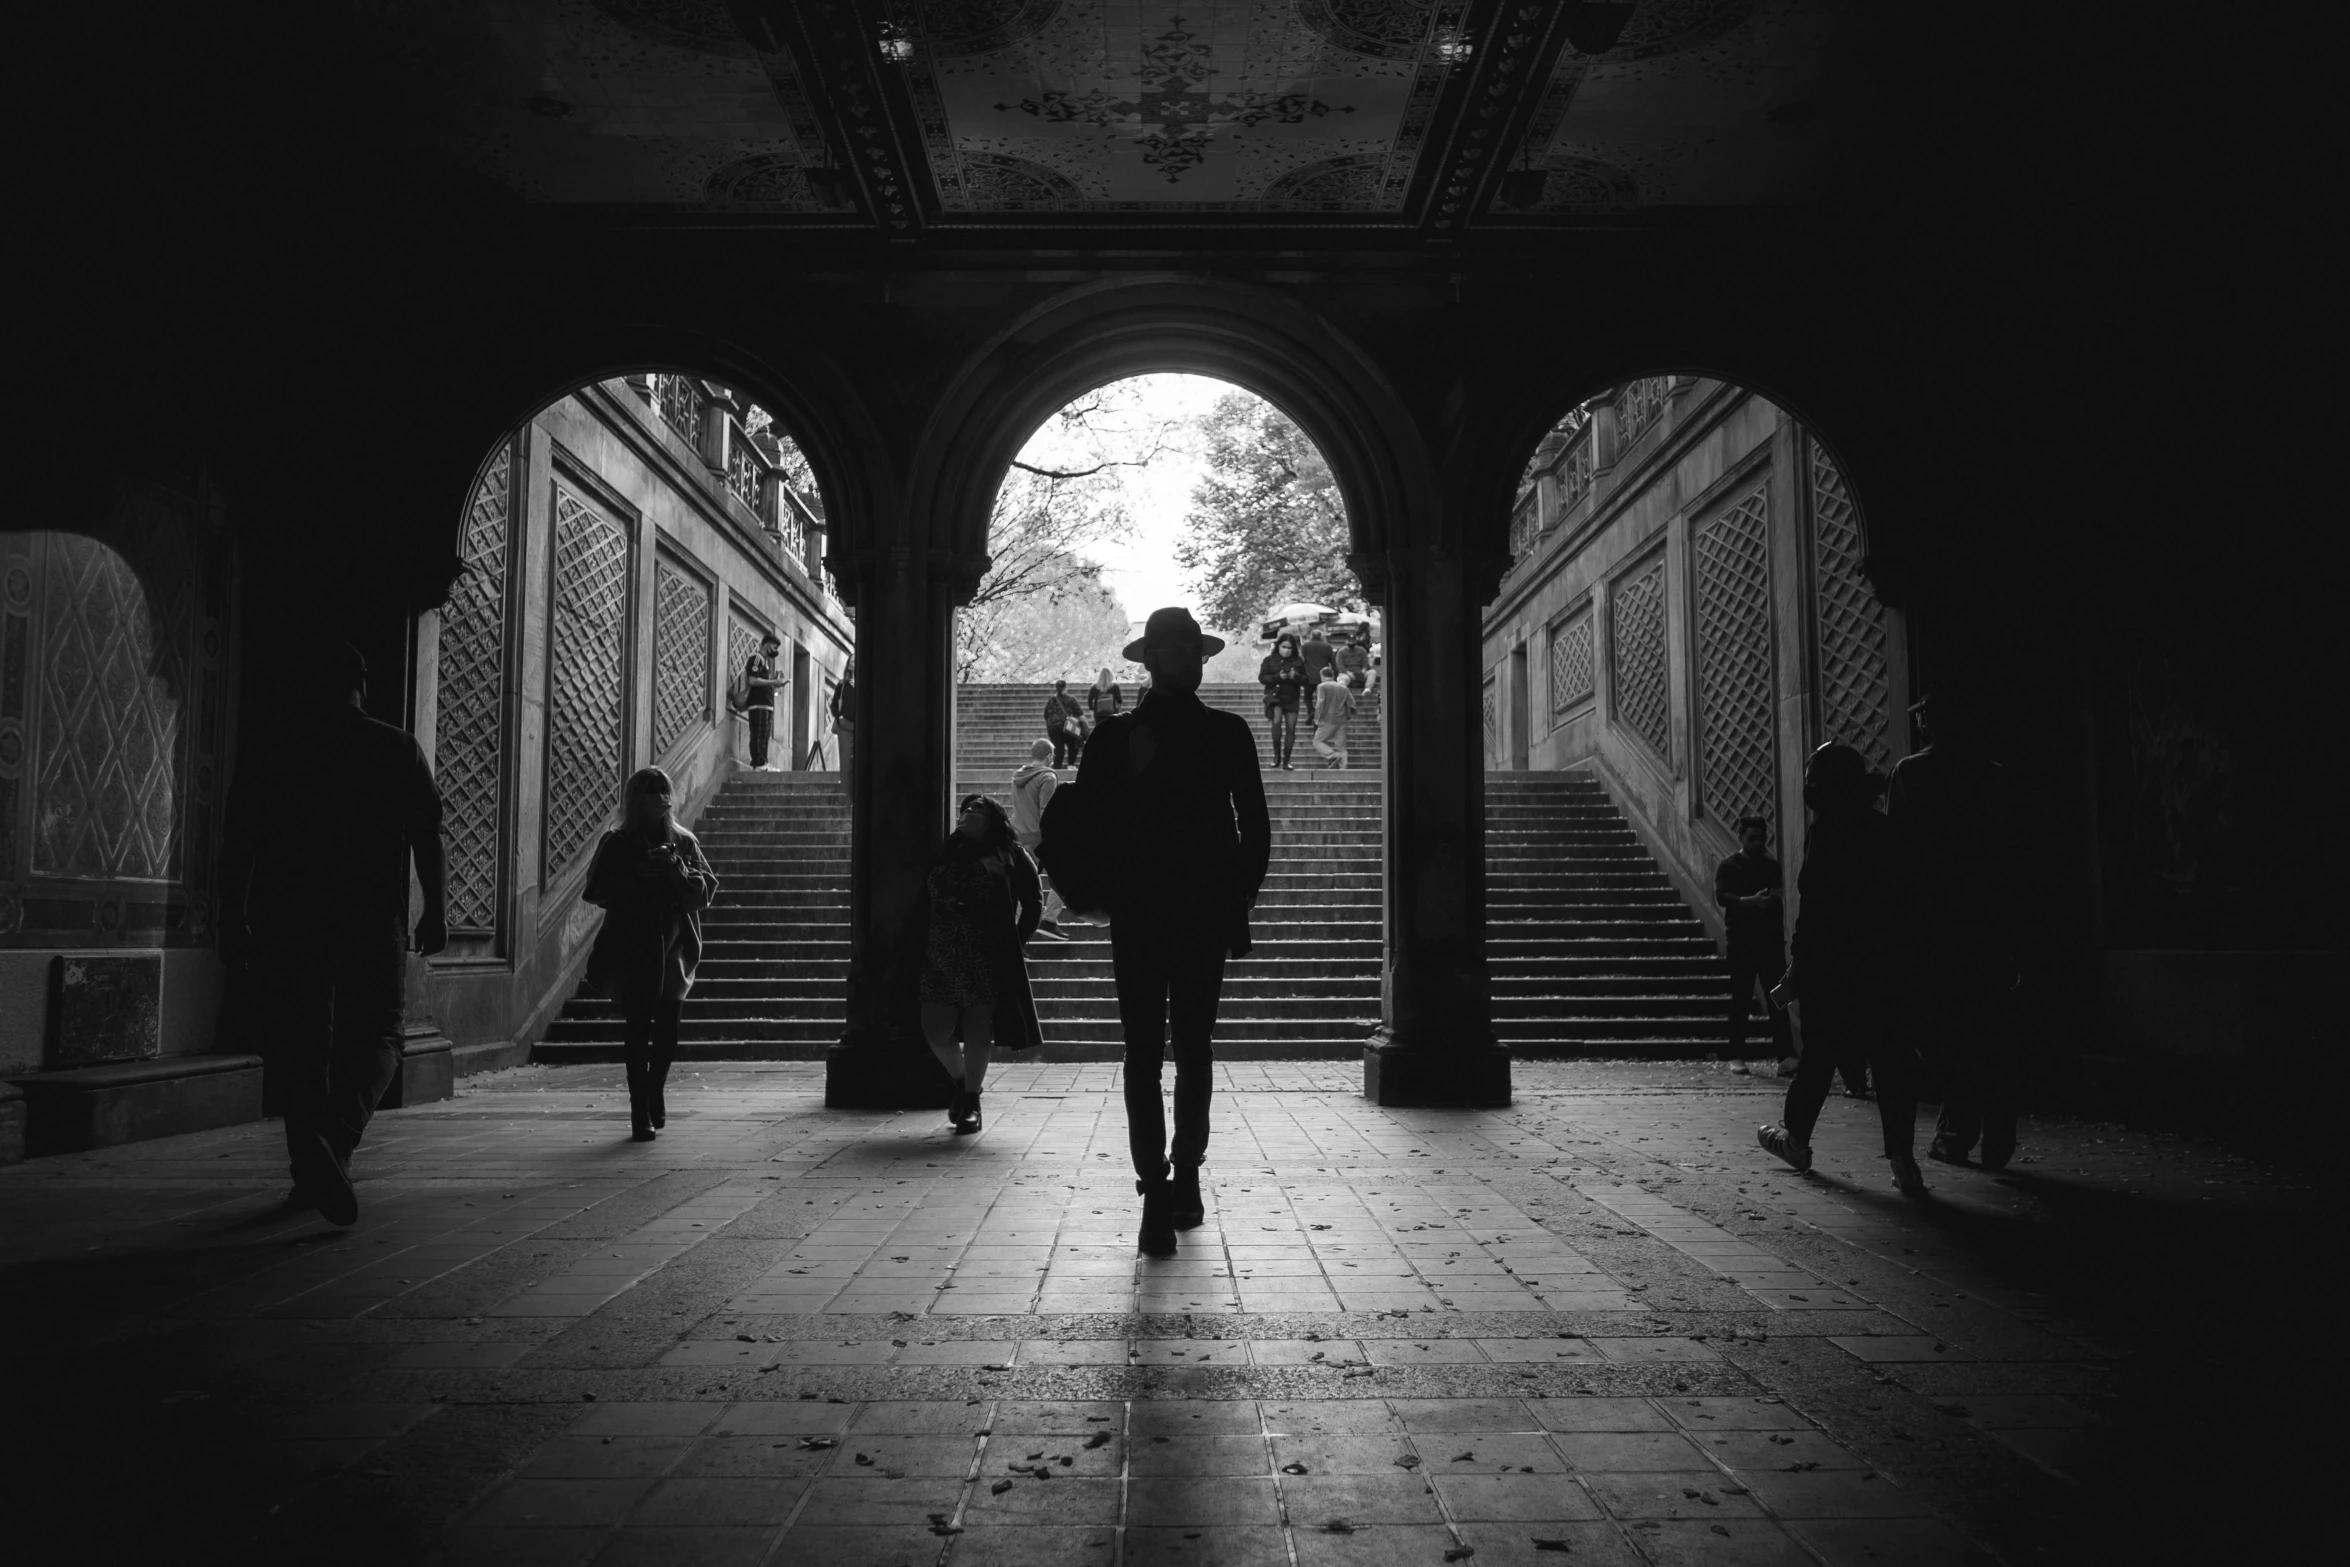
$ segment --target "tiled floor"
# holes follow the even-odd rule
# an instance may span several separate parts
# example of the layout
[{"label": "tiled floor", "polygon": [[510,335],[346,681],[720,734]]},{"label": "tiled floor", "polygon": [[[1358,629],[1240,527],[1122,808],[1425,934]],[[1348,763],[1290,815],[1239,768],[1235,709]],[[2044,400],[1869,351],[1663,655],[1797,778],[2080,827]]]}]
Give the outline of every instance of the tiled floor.
[{"label": "tiled floor", "polygon": [[366,1561],[921,1564],[1792,1562],[2030,1561],[2093,1520],[2147,1329],[2078,1284],[2081,1242],[2131,1232],[2113,1204],[2160,1203],[2304,1229],[2307,1193],[2218,1154],[2093,1127],[2036,1125],[2007,1176],[1929,1166],[1935,1200],[1913,1206],[1886,1187],[1868,1106],[1832,1104],[1811,1177],[1784,1171],[1751,1146],[1777,1087],[1697,1066],[1519,1065],[1516,1107],[1496,1113],[1387,1111],[1363,1102],[1352,1066],[1264,1063],[1222,1069],[1206,1222],[1169,1262],[1138,1261],[1114,1067],[1001,1067],[989,1087],[985,1134],[956,1139],[936,1115],[827,1113],[816,1066],[681,1067],[669,1131],[652,1147],[628,1144],[616,1068],[532,1069],[469,1082],[456,1101],[381,1116],[360,1155],[363,1218],[348,1234],[277,1212],[275,1126],[243,1127],[0,1171],[0,1258],[12,1338],[56,1427],[29,1495],[73,1496],[101,1460],[178,1453],[148,1484],[184,1510],[169,1524],[120,1524],[238,1560],[313,1556],[320,1540]]}]

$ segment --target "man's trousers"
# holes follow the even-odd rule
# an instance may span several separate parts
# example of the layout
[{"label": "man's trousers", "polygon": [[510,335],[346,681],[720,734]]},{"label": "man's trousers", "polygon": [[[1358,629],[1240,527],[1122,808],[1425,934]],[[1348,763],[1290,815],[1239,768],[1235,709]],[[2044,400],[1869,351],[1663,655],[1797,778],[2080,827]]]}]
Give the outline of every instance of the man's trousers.
[{"label": "man's trousers", "polygon": [[[1126,1046],[1124,1088],[1132,1159],[1138,1176],[1153,1180],[1164,1174],[1170,1158],[1178,1169],[1195,1168],[1205,1160],[1213,1070],[1211,1041],[1226,960],[1225,946],[1192,920],[1120,912],[1113,917],[1111,932],[1114,981]],[[1173,1145],[1170,1151],[1162,1092],[1163,1060],[1170,1035],[1176,1066]]]}]

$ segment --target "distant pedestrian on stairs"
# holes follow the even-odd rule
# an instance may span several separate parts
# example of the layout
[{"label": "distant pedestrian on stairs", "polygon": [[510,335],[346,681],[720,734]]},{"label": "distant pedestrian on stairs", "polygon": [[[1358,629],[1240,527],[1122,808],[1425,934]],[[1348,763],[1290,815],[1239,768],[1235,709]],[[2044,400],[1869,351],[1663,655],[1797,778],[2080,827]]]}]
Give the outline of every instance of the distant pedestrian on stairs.
[{"label": "distant pedestrian on stairs", "polygon": [[256,757],[240,767],[228,800],[222,835],[220,958],[231,970],[252,970],[267,1020],[266,1068],[280,1101],[293,1184],[288,1207],[314,1208],[332,1225],[354,1224],[359,1206],[348,1165],[381,1098],[401,1069],[411,861],[424,898],[412,949],[429,957],[447,946],[441,797],[419,744],[407,732],[366,715],[367,669],[363,656],[348,644],[333,643],[309,677],[318,705],[298,718],[283,739],[288,751],[272,765]]},{"label": "distant pedestrian on stairs", "polygon": [[622,825],[603,834],[581,897],[606,912],[588,963],[586,982],[591,989],[620,1003],[624,1018],[624,1059],[633,1141],[651,1141],[665,1124],[665,1087],[678,1044],[682,1012],[702,951],[701,913],[715,898],[719,884],[694,834],[673,820],[671,777],[655,766],[639,770],[625,783]]},{"label": "distant pedestrian on stairs", "polygon": [[1311,688],[1309,675],[1295,635],[1283,632],[1260,665],[1259,680],[1264,689],[1264,708],[1270,731],[1274,767],[1290,771],[1300,711]]},{"label": "distant pedestrian on stairs", "polygon": [[749,766],[756,771],[767,766],[774,724],[776,694],[786,683],[778,677],[775,667],[782,643],[777,635],[770,633],[761,638],[760,651],[746,661],[744,688],[749,729]]},{"label": "distant pedestrian on stairs", "polygon": [[1086,701],[1091,722],[1096,728],[1104,720],[1125,709],[1121,685],[1113,677],[1111,669],[1105,666],[1100,671],[1096,681],[1087,691]]},{"label": "distant pedestrian on stairs", "polygon": [[1318,626],[1310,629],[1300,649],[1309,677],[1307,696],[1307,722],[1319,723],[1318,683],[1328,676],[1329,669],[1335,666],[1335,652],[1328,633]]},{"label": "distant pedestrian on stairs", "polygon": [[1810,1138],[1841,1060],[1864,1059],[1874,1076],[1885,1151],[1895,1183],[1905,1195],[1922,1196],[1927,1188],[1914,1155],[1914,1052],[1890,1027],[1899,956],[1900,879],[1891,826],[1873,805],[1886,783],[1850,745],[1832,741],[1816,749],[1805,768],[1804,799],[1813,816],[1799,880],[1800,905],[1789,970],[1771,998],[1780,1005],[1797,1004],[1803,1044],[1794,1081],[1787,1092],[1782,1124],[1759,1129],[1760,1145],[1800,1171],[1812,1166]]},{"label": "distant pedestrian on stairs", "polygon": [[854,663],[852,659],[833,688],[828,706],[836,740],[838,755],[837,764],[843,787],[853,798],[852,759],[854,732]]},{"label": "distant pedestrian on stairs", "polygon": [[1355,695],[1338,677],[1334,666],[1325,666],[1321,671],[1321,684],[1316,693],[1314,706],[1316,722],[1312,743],[1316,755],[1323,759],[1326,768],[1346,769],[1350,764],[1350,755],[1344,744],[1346,730],[1354,710]]},{"label": "distant pedestrian on stairs", "polygon": [[1727,957],[1731,969],[1726,1048],[1721,1060],[1744,1063],[1748,1021],[1758,986],[1769,1018],[1775,1060],[1794,1055],[1793,1035],[1786,1015],[1769,996],[1781,981],[1785,966],[1783,875],[1779,862],[1768,853],[1769,829],[1764,817],[1748,815],[1737,821],[1741,850],[1719,862],[1715,879],[1715,894],[1727,928]]},{"label": "distant pedestrian on stairs", "polygon": [[1042,1041],[1022,948],[1039,927],[1043,898],[1037,870],[998,803],[977,793],[960,801],[956,826],[934,858],[917,913],[914,949],[922,954],[918,985],[922,1033],[953,1085],[948,1118],[958,1135],[982,1130],[981,1092],[994,1049],[1029,1049]]},{"label": "distant pedestrian on stairs", "polygon": [[[1053,750],[1051,742],[1041,739],[1032,742],[1029,759],[1016,769],[1010,781],[1013,832],[1018,845],[1033,858],[1042,839],[1042,815],[1060,781],[1051,761]],[[1065,906],[1047,881],[1045,888],[1047,902],[1038,930],[1054,939],[1063,939],[1058,916]]]},{"label": "distant pedestrian on stairs", "polygon": [[[1147,1256],[1173,1255],[1177,1230],[1205,1222],[1199,1172],[1207,1149],[1213,1066],[1211,1041],[1226,960],[1250,951],[1249,915],[1271,859],[1271,827],[1254,740],[1243,718],[1209,708],[1198,696],[1205,660],[1224,647],[1180,607],[1153,611],[1142,637],[1123,651],[1149,669],[1151,690],[1132,712],[1104,724],[1087,748],[1077,783],[1082,795],[1117,801],[1116,815],[1136,828],[1110,882],[1113,971],[1125,1044],[1124,1095],[1132,1157],[1143,1204],[1138,1247]],[[1161,1085],[1170,1038],[1176,1063],[1173,1142],[1170,1147]]]},{"label": "distant pedestrian on stairs", "polygon": [[1053,765],[1057,768],[1068,765],[1080,756],[1085,740],[1085,708],[1067,692],[1067,680],[1055,681],[1054,691],[1046,700],[1043,714],[1047,737],[1053,745]]}]

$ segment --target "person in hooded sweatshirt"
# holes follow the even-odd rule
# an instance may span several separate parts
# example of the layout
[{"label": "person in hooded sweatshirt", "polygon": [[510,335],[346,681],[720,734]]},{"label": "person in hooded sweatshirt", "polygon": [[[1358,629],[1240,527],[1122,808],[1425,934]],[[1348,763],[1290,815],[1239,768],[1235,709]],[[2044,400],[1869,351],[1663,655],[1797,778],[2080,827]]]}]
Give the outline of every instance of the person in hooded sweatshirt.
[{"label": "person in hooded sweatshirt", "polygon": [[1895,1185],[1907,1196],[1920,1196],[1927,1190],[1914,1153],[1914,1052],[1891,1026],[1897,975],[1901,897],[1898,859],[1891,824],[1873,805],[1887,782],[1850,745],[1832,741],[1817,748],[1807,763],[1803,797],[1813,816],[1798,884],[1800,902],[1789,968],[1770,998],[1781,1007],[1798,1003],[1803,1042],[1796,1076],[1787,1093],[1781,1124],[1758,1129],[1760,1146],[1801,1172],[1812,1165],[1810,1139],[1840,1061],[1865,1059],[1874,1077],[1884,1145]]},{"label": "person in hooded sweatshirt", "polygon": [[[1042,839],[1043,813],[1060,781],[1053,764],[1054,747],[1051,741],[1040,739],[1032,742],[1029,758],[1016,769],[1011,778],[1011,820],[1016,843],[1034,859]],[[1065,907],[1047,879],[1044,884],[1047,899],[1038,929],[1050,939],[1062,939],[1058,918]]]}]

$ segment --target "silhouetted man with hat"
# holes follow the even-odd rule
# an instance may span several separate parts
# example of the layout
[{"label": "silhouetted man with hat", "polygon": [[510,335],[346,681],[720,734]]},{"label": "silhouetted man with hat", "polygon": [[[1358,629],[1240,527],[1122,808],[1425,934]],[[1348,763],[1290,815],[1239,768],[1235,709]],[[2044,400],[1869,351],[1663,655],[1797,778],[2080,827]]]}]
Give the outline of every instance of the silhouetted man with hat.
[{"label": "silhouetted man with hat", "polygon": [[[1211,1038],[1226,960],[1250,950],[1248,916],[1270,863],[1271,827],[1254,740],[1244,718],[1208,708],[1197,695],[1205,660],[1224,647],[1180,607],[1153,611],[1142,638],[1125,647],[1123,657],[1143,663],[1152,680],[1136,709],[1105,720],[1082,754],[1078,783],[1083,790],[1117,799],[1120,817],[1134,826],[1110,884],[1113,969],[1126,1048],[1124,1088],[1133,1161],[1144,1202],[1139,1245],[1144,1254],[1166,1257],[1176,1249],[1175,1231],[1205,1222],[1198,1172],[1207,1148],[1212,1072]],[[1164,1047],[1171,1033],[1176,1066],[1174,1133],[1170,1148],[1161,1089]]]},{"label": "silhouetted man with hat", "polygon": [[349,645],[329,644],[312,672],[318,706],[297,718],[273,767],[257,756],[242,762],[229,798],[223,832],[221,957],[232,968],[252,970],[268,1025],[268,1064],[279,1094],[294,1185],[290,1202],[346,1227],[357,1218],[357,1197],[347,1168],[353,1151],[401,1063],[411,857],[425,900],[413,947],[428,956],[446,947],[441,798],[421,748],[410,733],[365,715],[365,659]]}]

